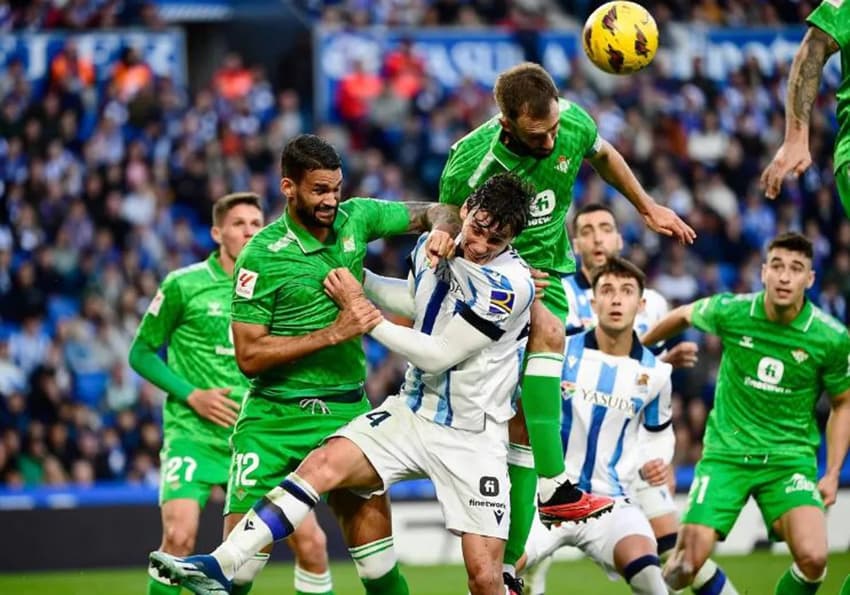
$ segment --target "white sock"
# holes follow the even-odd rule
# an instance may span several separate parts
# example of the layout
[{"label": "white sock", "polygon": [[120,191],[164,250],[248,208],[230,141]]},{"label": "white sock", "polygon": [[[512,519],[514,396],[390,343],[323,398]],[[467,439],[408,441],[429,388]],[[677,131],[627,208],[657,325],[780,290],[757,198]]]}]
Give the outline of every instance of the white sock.
[{"label": "white sock", "polygon": [[712,585],[712,589],[710,592],[719,595],[739,595],[726,574],[717,565],[713,560],[707,559],[706,561],[696,574],[691,587],[695,594],[701,595],[701,589],[711,582],[716,581],[722,584],[721,590],[717,591],[717,584]]},{"label": "white sock", "polygon": [[295,567],[294,584],[295,590],[299,592],[323,594],[332,591],[333,587],[330,570],[327,570],[323,573],[315,573],[307,571],[296,565]]},{"label": "white sock", "polygon": [[662,575],[660,566],[656,565],[648,565],[632,576],[629,583],[633,593],[637,595],[667,595],[668,591]]},{"label": "white sock", "polygon": [[544,558],[534,565],[528,568],[524,576],[526,587],[530,595],[541,595],[545,593],[546,581],[547,575],[553,562],[551,555]]},{"label": "white sock", "polygon": [[261,552],[254,555],[241,566],[233,577],[233,583],[237,585],[245,585],[253,582],[268,562],[270,554]]},{"label": "white sock", "polygon": [[349,548],[349,552],[355,565],[358,575],[362,579],[377,579],[389,573],[397,563],[397,559],[392,535],[357,547]]},{"label": "white sock", "polygon": [[516,577],[516,569],[515,565],[503,563],[503,570],[502,568],[503,573],[506,573],[513,577]]},{"label": "white sock", "polygon": [[796,563],[792,563],[791,570],[792,574],[801,582],[811,584],[820,583],[824,581],[827,573],[827,569],[825,567],[821,576],[816,579],[810,579],[806,576]]},{"label": "white sock", "polygon": [[565,471],[552,478],[540,477],[538,483],[538,491],[541,502],[546,502],[551,498],[558,487],[569,481],[566,471]]},{"label": "white sock", "polygon": [[212,554],[220,564],[223,572],[227,578],[231,579],[239,568],[268,545],[291,534],[312,510],[319,498],[315,490],[306,482],[293,473],[280,485],[271,490],[236,526],[221,545]]}]

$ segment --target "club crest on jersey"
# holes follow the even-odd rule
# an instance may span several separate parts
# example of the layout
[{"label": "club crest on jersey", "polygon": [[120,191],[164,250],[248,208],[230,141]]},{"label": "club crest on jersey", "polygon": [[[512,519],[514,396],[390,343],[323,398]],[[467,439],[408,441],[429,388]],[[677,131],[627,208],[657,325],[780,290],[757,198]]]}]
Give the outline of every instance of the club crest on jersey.
[{"label": "club crest on jersey", "polygon": [[800,349],[796,349],[791,352],[792,356],[798,364],[801,364],[807,360],[809,356],[804,350]]},{"label": "club crest on jersey", "polygon": [[258,273],[244,268],[240,268],[236,278],[235,291],[236,295],[245,298],[252,298],[258,278]]},{"label": "club crest on jersey", "polygon": [[509,314],[513,311],[515,300],[515,293],[511,291],[499,289],[491,289],[490,293],[489,310],[488,310],[490,314]]},{"label": "club crest on jersey", "polygon": [[569,170],[570,160],[565,157],[564,155],[559,156],[557,164],[554,166],[557,171],[561,173],[566,174]]},{"label": "club crest on jersey", "polygon": [[637,375],[636,382],[637,390],[642,393],[648,392],[649,388],[649,382],[650,376],[646,373],[640,373]]},{"label": "club crest on jersey", "polygon": [[576,388],[576,384],[572,382],[565,380],[561,382],[561,390],[562,398],[567,399],[571,398],[575,392]]}]

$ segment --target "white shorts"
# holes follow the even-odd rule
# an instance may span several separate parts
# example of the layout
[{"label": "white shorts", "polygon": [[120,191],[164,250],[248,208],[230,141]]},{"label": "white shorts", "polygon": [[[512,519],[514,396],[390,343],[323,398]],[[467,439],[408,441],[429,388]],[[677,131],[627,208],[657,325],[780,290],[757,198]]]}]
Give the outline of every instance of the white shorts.
[{"label": "white shorts", "polygon": [[617,543],[627,536],[636,535],[645,536],[655,543],[655,539],[651,526],[639,507],[625,499],[615,499],[615,506],[611,512],[583,523],[568,522],[547,529],[540,523],[534,523],[525,549],[529,566],[550,555],[563,546],[573,546],[578,548],[603,568],[612,580],[621,579],[614,562],[614,550]]},{"label": "white shorts", "polygon": [[437,424],[413,413],[404,401],[396,397],[389,397],[380,407],[351,421],[334,435],[347,438],[358,446],[376,470],[384,486],[367,494],[383,493],[391,485],[401,480],[416,477],[430,477],[435,487],[437,498],[441,505],[447,529],[458,534],[467,533],[507,539],[509,524],[510,483],[507,468],[507,422],[499,423],[487,419],[484,432],[473,432]]},{"label": "white shorts", "polygon": [[639,479],[631,486],[631,493],[647,518],[651,520],[672,513],[678,515],[679,512],[677,507],[667,485],[653,486],[643,480]]}]

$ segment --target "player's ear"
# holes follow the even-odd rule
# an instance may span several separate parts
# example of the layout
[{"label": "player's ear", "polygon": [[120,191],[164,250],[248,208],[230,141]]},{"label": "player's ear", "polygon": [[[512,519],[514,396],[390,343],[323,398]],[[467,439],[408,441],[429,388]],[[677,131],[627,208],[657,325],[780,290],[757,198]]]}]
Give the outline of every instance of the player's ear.
[{"label": "player's ear", "polygon": [[642,313],[645,309],[646,305],[646,301],[645,297],[641,297],[639,303],[638,309],[637,311],[638,313]]},{"label": "player's ear", "polygon": [[459,210],[459,216],[461,220],[461,221],[465,221],[468,215],[469,211],[467,204],[467,201],[464,201]]},{"label": "player's ear", "polygon": [[591,297],[590,302],[591,308],[598,318],[599,317],[598,306],[597,302],[594,297]]},{"label": "player's ear", "polygon": [[618,255],[623,249],[623,239],[621,234],[620,233],[618,229],[617,232],[617,239],[616,248]]},{"label": "player's ear", "polygon": [[761,272],[760,277],[762,284],[766,284],[767,263],[763,263],[761,267]]},{"label": "player's ear", "polygon": [[215,242],[215,243],[220,245],[222,241],[222,237],[220,228],[216,226],[213,226],[210,231],[211,236]]},{"label": "player's ear", "polygon": [[287,177],[282,177],[280,184],[280,192],[288,199],[294,194],[295,188],[295,184],[293,180]]},{"label": "player's ear", "polygon": [[810,289],[813,285],[815,280],[815,276],[816,274],[814,270],[810,270],[808,274],[807,284],[806,285],[806,289]]}]

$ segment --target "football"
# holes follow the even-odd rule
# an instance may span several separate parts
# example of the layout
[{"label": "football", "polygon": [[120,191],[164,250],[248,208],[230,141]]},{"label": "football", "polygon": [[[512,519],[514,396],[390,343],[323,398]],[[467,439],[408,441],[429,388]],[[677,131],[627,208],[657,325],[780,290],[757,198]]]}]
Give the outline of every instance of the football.
[{"label": "football", "polygon": [[600,6],[588,18],[583,28],[582,41],[584,50],[589,59],[600,69],[611,74],[622,75],[630,74],[644,69],[652,62],[658,47],[658,29],[655,20],[645,8],[637,3],[626,1],[613,1]]}]

